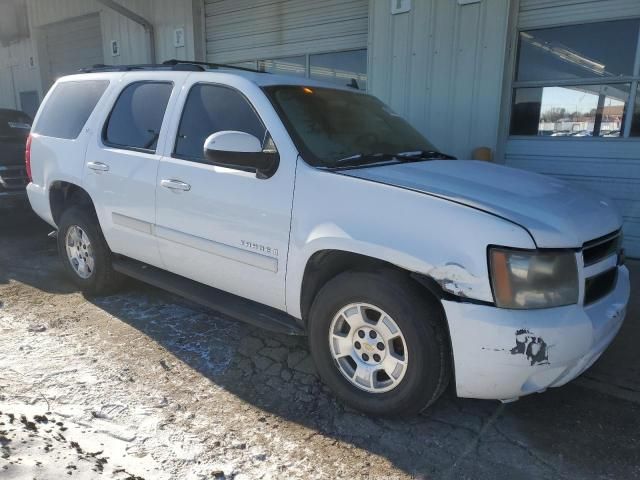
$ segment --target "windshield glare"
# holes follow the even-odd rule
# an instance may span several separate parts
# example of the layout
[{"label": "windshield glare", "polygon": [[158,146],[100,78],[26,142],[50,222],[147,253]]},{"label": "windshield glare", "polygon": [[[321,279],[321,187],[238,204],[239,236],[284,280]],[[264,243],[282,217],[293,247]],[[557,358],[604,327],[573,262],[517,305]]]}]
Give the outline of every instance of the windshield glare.
[{"label": "windshield glare", "polygon": [[[397,114],[375,97],[360,93],[327,88],[296,86],[273,86],[265,89],[282,117],[304,159],[313,166],[330,167],[336,166],[338,160],[358,155],[383,154],[394,154],[413,151],[430,151],[435,149],[424,137]],[[371,157],[371,163],[379,162],[381,158]]]}]

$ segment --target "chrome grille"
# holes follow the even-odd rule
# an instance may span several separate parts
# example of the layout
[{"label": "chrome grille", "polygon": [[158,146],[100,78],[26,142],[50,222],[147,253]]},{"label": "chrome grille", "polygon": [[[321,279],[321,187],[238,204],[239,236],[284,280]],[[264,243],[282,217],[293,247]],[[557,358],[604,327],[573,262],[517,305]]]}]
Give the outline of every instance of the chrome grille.
[{"label": "chrome grille", "polygon": [[615,288],[617,280],[618,268],[616,267],[589,278],[585,282],[585,289],[584,304],[587,305],[595,302],[604,297]]},{"label": "chrome grille", "polygon": [[[618,270],[617,266],[611,268],[611,257],[616,255],[616,261],[613,265],[619,265],[622,253],[622,234],[620,229],[616,231],[585,243],[582,248],[583,262],[585,268],[592,272],[590,276],[585,279],[584,292],[584,305],[588,305],[597,301],[609,294],[616,287]],[[603,271],[603,267],[608,269]],[[593,266],[593,268],[587,268]]]},{"label": "chrome grille", "polygon": [[584,263],[584,267],[592,265],[601,261],[618,252],[620,248],[621,233],[619,230],[585,243],[582,250]]}]

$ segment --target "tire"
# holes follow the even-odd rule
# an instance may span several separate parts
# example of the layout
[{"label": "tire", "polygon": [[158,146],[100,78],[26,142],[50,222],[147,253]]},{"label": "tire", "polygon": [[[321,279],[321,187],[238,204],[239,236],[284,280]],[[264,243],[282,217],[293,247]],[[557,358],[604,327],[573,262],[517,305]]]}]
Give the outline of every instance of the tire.
[{"label": "tire", "polygon": [[[451,376],[449,344],[441,308],[437,301],[415,285],[407,276],[395,271],[374,272],[345,272],[330,280],[320,291],[313,302],[309,316],[309,336],[310,350],[321,378],[344,403],[367,414],[386,416],[413,415],[433,404],[445,390]],[[387,366],[387,357],[391,357],[392,374],[378,370],[372,376],[364,375],[365,380],[355,381],[351,373],[364,366],[367,373]],[[390,333],[396,326],[400,333]],[[370,341],[373,329],[377,335]],[[385,340],[373,345],[376,339]],[[359,318],[367,318],[363,325]],[[364,362],[365,358],[374,365]]]},{"label": "tire", "polygon": [[[58,225],[58,234],[57,238],[58,250],[64,268],[70,278],[79,288],[82,292],[88,295],[98,295],[112,293],[121,282],[122,276],[113,270],[111,260],[112,255],[101,231],[97,218],[86,210],[77,206],[72,206],[63,212]],[[82,273],[74,265],[67,248],[68,236],[78,232],[78,227],[89,242],[83,244],[89,248],[77,248],[85,255],[92,257],[91,267]]]}]

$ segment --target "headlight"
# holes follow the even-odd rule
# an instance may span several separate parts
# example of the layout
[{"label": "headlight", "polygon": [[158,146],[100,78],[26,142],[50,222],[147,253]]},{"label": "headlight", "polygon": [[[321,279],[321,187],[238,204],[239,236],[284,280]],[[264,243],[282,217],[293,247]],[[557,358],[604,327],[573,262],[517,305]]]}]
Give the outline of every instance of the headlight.
[{"label": "headlight", "polygon": [[551,252],[522,251],[499,248],[491,248],[489,254],[491,279],[496,305],[501,308],[520,309],[530,309],[554,307],[578,303],[578,278],[576,261],[574,252]]}]

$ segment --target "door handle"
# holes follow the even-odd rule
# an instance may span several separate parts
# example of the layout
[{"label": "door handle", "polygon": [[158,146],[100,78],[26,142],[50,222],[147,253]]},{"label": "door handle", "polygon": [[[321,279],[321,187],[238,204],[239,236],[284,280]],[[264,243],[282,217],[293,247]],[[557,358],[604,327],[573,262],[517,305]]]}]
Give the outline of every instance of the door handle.
[{"label": "door handle", "polygon": [[191,186],[188,184],[179,180],[171,179],[164,179],[160,182],[163,187],[173,190],[188,191],[191,189]]},{"label": "door handle", "polygon": [[109,171],[109,166],[103,163],[99,162],[87,162],[87,167],[92,170],[100,172],[105,172]]}]

